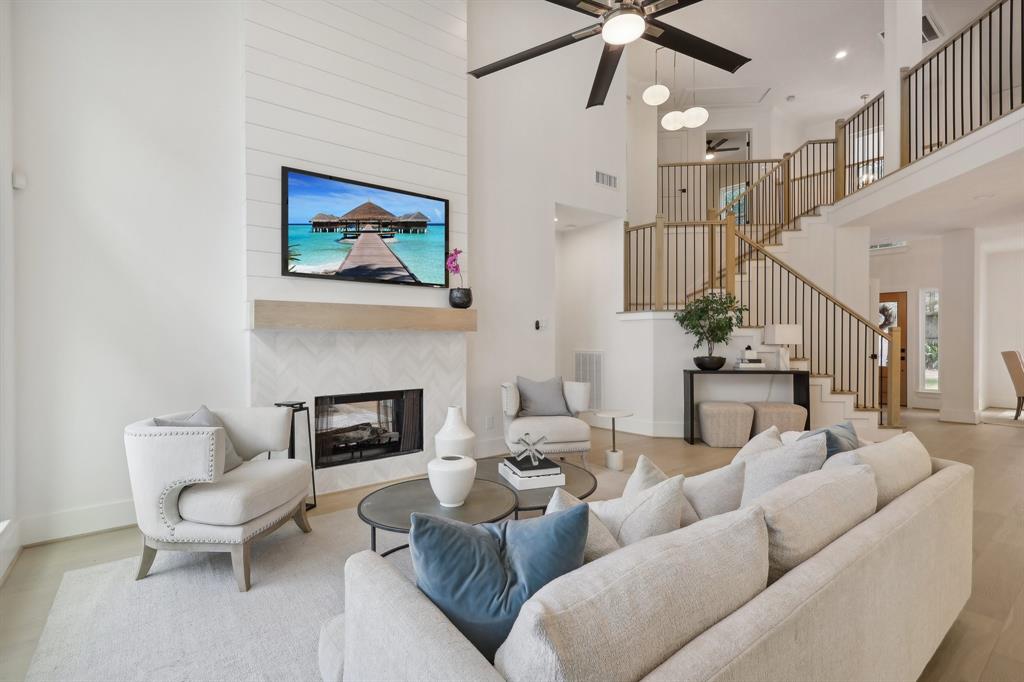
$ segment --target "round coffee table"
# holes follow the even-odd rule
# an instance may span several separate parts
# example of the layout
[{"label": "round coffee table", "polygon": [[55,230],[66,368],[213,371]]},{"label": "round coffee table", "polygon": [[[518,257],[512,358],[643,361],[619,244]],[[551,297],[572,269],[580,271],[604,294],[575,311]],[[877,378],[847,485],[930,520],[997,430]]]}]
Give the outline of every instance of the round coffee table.
[{"label": "round coffee table", "polygon": [[[369,525],[371,550],[376,551],[376,529],[408,534],[411,527],[410,515],[415,512],[434,515],[472,524],[494,522],[506,517],[516,511],[517,499],[515,494],[507,487],[488,480],[476,480],[462,506],[453,508],[441,506],[431,489],[428,479],[422,478],[392,484],[371,493],[362,499],[357,508],[359,518]],[[384,556],[408,546],[403,545],[384,552]]]},{"label": "round coffee table", "polygon": [[[554,487],[525,490],[517,490],[498,473],[498,466],[505,456],[478,459],[477,479],[495,482],[513,491],[518,500],[515,512],[515,518],[522,511],[531,511],[544,510],[551,499]],[[557,462],[566,476],[566,485],[559,486],[578,499],[585,499],[595,491],[597,484],[596,478],[592,473],[581,467],[564,461]]]}]

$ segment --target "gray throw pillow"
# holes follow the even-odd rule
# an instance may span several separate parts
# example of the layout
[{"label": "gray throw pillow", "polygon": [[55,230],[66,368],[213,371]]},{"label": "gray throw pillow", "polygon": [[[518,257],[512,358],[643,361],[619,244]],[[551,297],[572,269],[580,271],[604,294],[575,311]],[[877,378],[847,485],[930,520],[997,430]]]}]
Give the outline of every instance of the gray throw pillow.
[{"label": "gray throw pillow", "polygon": [[822,433],[826,436],[827,458],[839,453],[855,450],[860,447],[858,436],[851,421],[848,420],[828,427],[806,432],[800,436],[798,440],[803,440]]},{"label": "gray throw pillow", "polygon": [[[186,418],[178,420],[155,417],[153,421],[155,426],[170,427],[187,427],[194,426],[217,427],[224,427],[223,422],[205,405],[201,405],[193,414]],[[236,451],[225,429],[225,449],[224,474],[242,465],[243,461]]]},{"label": "gray throw pillow", "polygon": [[517,376],[517,385],[520,396],[520,409],[519,416],[527,417],[534,416],[571,416],[564,395],[562,379],[557,377],[544,381],[535,381],[519,376]]},{"label": "gray throw pillow", "polygon": [[745,507],[762,495],[783,483],[804,474],[821,469],[826,459],[826,438],[824,434],[819,434],[810,438],[799,440],[794,444],[761,453],[746,463],[743,492],[740,506]]}]

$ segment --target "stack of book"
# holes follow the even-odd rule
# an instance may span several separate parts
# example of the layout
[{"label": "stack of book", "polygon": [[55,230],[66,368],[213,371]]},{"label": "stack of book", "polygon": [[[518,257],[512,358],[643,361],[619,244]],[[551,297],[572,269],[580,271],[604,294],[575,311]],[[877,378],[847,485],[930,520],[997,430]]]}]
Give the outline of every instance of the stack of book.
[{"label": "stack of book", "polygon": [[735,363],[735,369],[765,369],[766,367],[765,363],[760,359],[742,358]]},{"label": "stack of book", "polygon": [[501,476],[518,490],[526,490],[565,485],[565,476],[558,465],[547,459],[542,459],[536,465],[532,464],[528,458],[518,460],[513,457],[506,457],[499,465],[498,469]]}]

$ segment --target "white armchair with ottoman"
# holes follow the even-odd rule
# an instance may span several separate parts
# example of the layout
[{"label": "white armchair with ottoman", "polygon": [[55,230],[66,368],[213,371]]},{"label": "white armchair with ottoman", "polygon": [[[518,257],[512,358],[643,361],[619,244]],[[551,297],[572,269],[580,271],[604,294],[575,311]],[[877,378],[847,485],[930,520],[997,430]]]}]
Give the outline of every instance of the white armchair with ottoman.
[{"label": "white armchair with ottoman", "polygon": [[585,382],[569,382],[556,377],[542,383],[519,377],[515,383],[509,382],[503,383],[501,387],[505,442],[511,453],[519,453],[525,448],[523,438],[546,456],[555,455],[580,454],[586,468],[586,455],[591,449],[589,424],[578,418],[579,413],[589,410],[590,394],[590,384]]},{"label": "white armchair with ottoman", "polygon": [[136,580],[147,576],[158,550],[230,552],[239,591],[250,589],[250,546],[253,541],[293,519],[305,533],[311,530],[305,515],[305,501],[311,477],[310,465],[302,460],[257,458],[259,454],[287,450],[292,422],[292,410],[282,407],[266,407],[210,410],[204,406],[195,412],[143,420],[125,427],[124,438],[137,521],[144,540]]}]

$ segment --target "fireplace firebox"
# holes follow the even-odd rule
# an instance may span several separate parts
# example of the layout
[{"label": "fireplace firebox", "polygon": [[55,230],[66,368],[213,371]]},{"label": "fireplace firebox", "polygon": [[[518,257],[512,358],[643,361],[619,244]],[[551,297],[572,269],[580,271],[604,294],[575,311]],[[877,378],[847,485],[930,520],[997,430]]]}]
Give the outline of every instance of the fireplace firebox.
[{"label": "fireplace firebox", "polygon": [[402,390],[320,396],[315,398],[316,469],[325,468],[407,454],[423,450],[423,389]]}]

